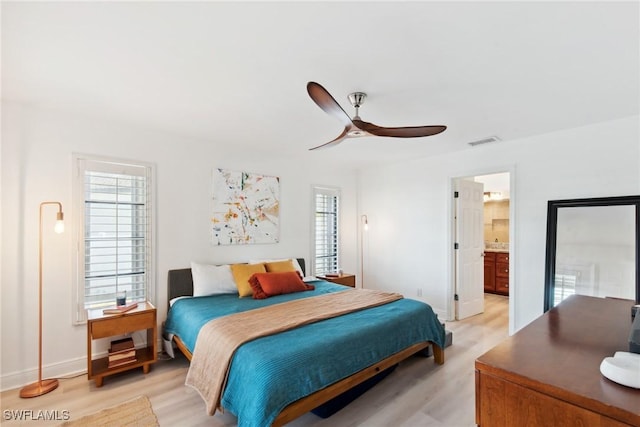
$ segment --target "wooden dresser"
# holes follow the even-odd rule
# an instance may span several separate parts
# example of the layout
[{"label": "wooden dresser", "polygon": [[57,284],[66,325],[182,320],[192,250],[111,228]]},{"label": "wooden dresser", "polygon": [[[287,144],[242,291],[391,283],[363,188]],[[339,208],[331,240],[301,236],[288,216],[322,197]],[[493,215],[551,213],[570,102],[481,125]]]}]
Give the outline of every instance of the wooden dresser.
[{"label": "wooden dresser", "polygon": [[629,425],[640,426],[640,390],[622,386],[603,377],[598,369],[602,360],[618,351],[628,351],[628,338],[631,326],[631,307],[634,301],[573,295],[476,360],[476,422],[480,427],[511,426],[600,426],[617,427]]}]

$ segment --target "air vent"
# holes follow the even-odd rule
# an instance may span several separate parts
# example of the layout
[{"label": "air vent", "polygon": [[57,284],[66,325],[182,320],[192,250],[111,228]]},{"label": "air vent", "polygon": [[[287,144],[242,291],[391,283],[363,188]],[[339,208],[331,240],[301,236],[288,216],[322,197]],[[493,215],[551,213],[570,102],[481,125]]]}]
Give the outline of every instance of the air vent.
[{"label": "air vent", "polygon": [[496,136],[493,136],[489,137],[474,141],[467,143],[471,146],[474,146],[486,144],[501,141],[499,140],[501,139]]}]

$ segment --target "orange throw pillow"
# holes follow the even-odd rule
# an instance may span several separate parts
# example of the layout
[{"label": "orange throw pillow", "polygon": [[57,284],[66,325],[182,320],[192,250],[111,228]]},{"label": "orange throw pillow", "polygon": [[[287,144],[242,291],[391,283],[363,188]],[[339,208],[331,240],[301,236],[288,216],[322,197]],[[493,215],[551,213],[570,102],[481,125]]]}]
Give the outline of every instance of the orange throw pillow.
[{"label": "orange throw pillow", "polygon": [[272,296],[291,293],[300,292],[308,290],[315,290],[314,286],[304,283],[296,270],[291,272],[254,273],[249,280],[253,293],[253,299],[264,299]]},{"label": "orange throw pillow", "polygon": [[255,273],[265,273],[266,271],[265,265],[261,263],[259,264],[234,264],[230,266],[235,283],[239,293],[239,297],[246,297],[252,295],[252,289],[249,283],[250,277]]}]

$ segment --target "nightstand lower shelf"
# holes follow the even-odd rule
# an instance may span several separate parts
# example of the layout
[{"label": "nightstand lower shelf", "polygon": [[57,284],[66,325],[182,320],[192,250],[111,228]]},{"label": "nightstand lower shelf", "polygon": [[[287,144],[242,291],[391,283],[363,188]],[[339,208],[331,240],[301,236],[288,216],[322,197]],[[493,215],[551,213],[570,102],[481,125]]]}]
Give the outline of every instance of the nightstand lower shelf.
[{"label": "nightstand lower shelf", "polygon": [[137,368],[142,366],[145,374],[150,371],[150,365],[156,361],[153,347],[147,347],[136,350],[136,361],[124,365],[111,368],[108,367],[108,357],[104,357],[92,360],[91,365],[92,374],[89,378],[89,380],[94,379],[97,387],[102,387],[104,377]]}]

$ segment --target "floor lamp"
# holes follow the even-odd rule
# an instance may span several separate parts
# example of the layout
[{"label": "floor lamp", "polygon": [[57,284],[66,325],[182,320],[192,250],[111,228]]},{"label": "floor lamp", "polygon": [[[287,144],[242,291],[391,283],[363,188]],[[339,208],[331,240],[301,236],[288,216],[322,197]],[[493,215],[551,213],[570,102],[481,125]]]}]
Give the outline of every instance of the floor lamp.
[{"label": "floor lamp", "polygon": [[361,216],[362,229],[360,233],[360,252],[361,250],[360,256],[361,278],[361,288],[364,288],[364,234],[368,229],[368,218],[366,214]]},{"label": "floor lamp", "polygon": [[42,214],[44,205],[58,205],[57,219],[54,230],[57,233],[62,233],[64,230],[64,217],[62,209],[62,204],[58,202],[47,201],[40,204],[39,217],[39,258],[38,269],[39,293],[39,370],[38,381],[21,388],[19,395],[23,398],[27,398],[36,397],[47,393],[57,388],[59,383],[57,379],[42,379],[42,327],[43,323],[42,296],[42,271],[43,245],[42,232],[43,228],[42,223]]}]

